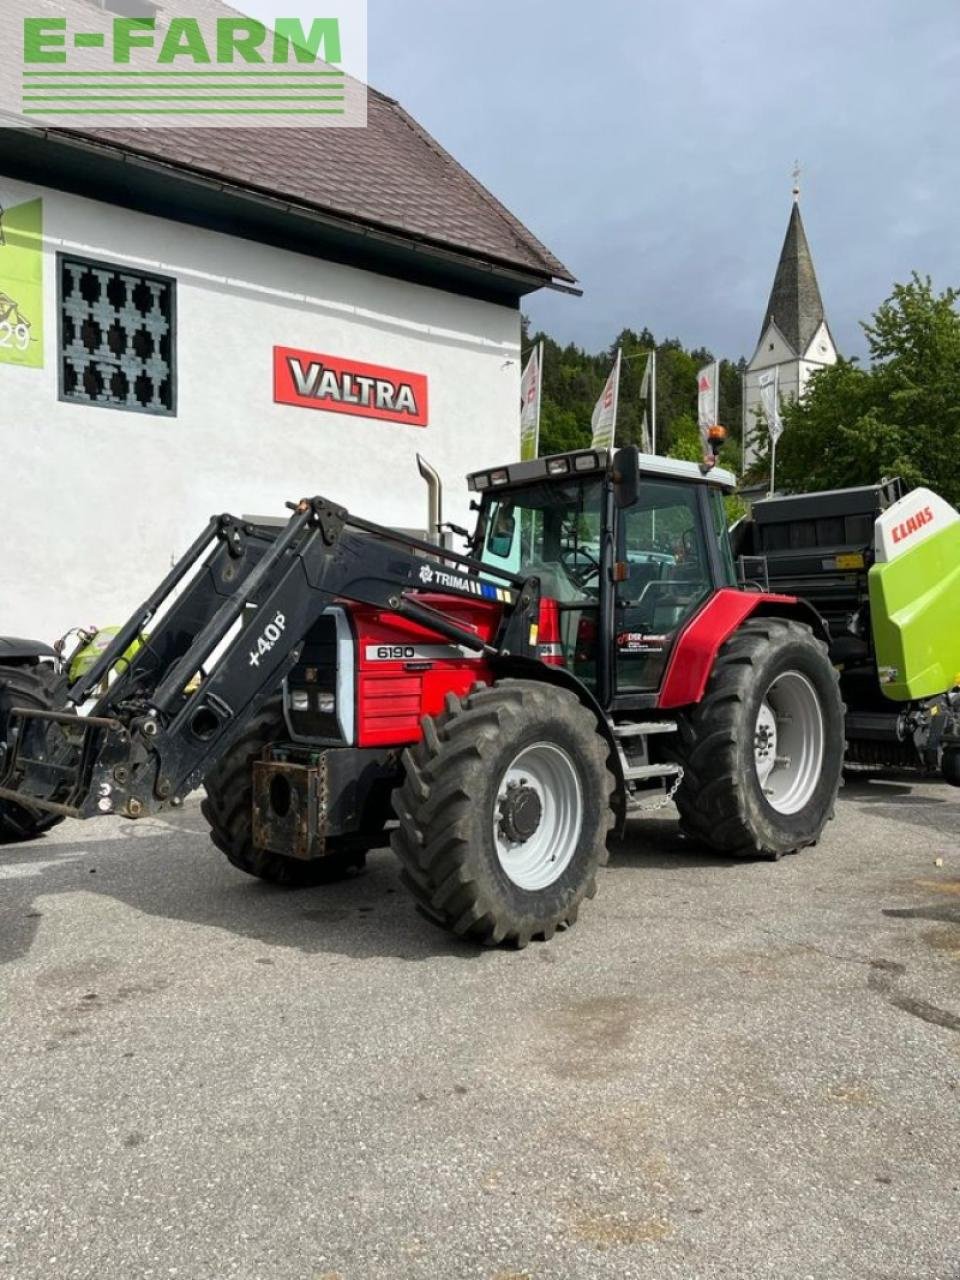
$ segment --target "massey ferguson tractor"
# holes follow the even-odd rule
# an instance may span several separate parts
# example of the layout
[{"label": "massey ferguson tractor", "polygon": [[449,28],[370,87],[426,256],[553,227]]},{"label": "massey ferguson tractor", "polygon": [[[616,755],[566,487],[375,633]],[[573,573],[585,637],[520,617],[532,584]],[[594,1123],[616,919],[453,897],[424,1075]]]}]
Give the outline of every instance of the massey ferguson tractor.
[{"label": "massey ferguson tractor", "polygon": [[[468,477],[478,518],[472,537],[458,529],[421,539],[361,519],[320,496],[298,502],[286,525],[270,527],[227,515],[216,516],[86,672],[70,683],[43,656],[16,649],[0,670],[0,824],[8,837],[29,838],[61,818],[138,818],[164,811],[201,786],[212,840],[234,866],[261,879],[289,885],[313,884],[356,866],[395,818],[390,838],[409,891],[430,918],[479,943],[523,946],[573,923],[584,898],[593,896],[611,828],[672,797],[687,836],[723,854],[774,859],[816,843],[833,811],[843,763],[844,710],[822,620],[810,605],[792,596],[739,588],[722,502],[734,476],[628,448],[615,454],[590,449],[486,470]],[[465,552],[452,549],[452,537],[467,537]]]}]

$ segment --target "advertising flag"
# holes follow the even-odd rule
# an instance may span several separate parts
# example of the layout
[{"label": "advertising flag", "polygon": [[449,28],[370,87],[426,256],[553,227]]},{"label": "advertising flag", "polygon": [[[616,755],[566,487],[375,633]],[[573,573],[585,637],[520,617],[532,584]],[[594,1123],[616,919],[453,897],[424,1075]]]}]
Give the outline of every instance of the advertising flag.
[{"label": "advertising flag", "polygon": [[602,393],[596,405],[591,419],[592,431],[591,448],[612,448],[614,444],[621,363],[621,353],[618,349],[615,365],[607,380]]},{"label": "advertising flag", "polygon": [[538,455],[540,415],[542,392],[542,343],[533,350],[521,376],[520,443],[520,457],[522,461],[535,459]]},{"label": "advertising flag", "polygon": [[645,453],[651,453],[653,452],[649,427],[647,410],[645,409],[643,413],[641,433],[641,451]]},{"label": "advertising flag", "polygon": [[783,431],[783,425],[779,405],[779,368],[762,373],[758,378],[757,383],[764,413],[768,426],[771,442],[775,445]]},{"label": "advertising flag", "polygon": [[707,443],[709,429],[718,423],[719,415],[718,405],[719,387],[719,362],[715,361],[698,372],[698,423],[705,447]]},{"label": "advertising flag", "polygon": [[655,380],[656,360],[656,349],[648,353],[640,388],[640,398],[644,404],[642,423],[642,431],[641,448],[644,453],[655,453],[654,433],[651,429],[651,422],[655,422],[655,406],[656,384]]},{"label": "advertising flag", "polygon": [[647,358],[641,383],[639,395],[641,400],[647,401],[649,398],[652,367],[653,352]]}]

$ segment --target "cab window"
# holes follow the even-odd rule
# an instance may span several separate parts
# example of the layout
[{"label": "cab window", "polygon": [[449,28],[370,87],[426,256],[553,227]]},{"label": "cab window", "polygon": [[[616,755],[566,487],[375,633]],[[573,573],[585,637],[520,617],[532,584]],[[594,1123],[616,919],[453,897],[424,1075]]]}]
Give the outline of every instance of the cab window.
[{"label": "cab window", "polygon": [[542,595],[557,601],[560,618],[560,643],[566,665],[588,686],[596,687],[603,489],[601,479],[565,482],[552,481],[533,484],[487,498],[481,559],[488,564],[524,576],[538,576]]},{"label": "cab window", "polygon": [[542,593],[563,602],[596,600],[599,592],[599,574],[602,486],[599,480],[572,483],[544,482],[505,492],[490,501],[484,525],[484,542],[481,559],[492,566],[505,569],[522,576],[535,574],[540,577]]},{"label": "cab window", "polygon": [[676,634],[711,592],[712,581],[700,514],[698,486],[659,480],[644,480],[639,501],[622,513],[619,528],[617,558],[625,567],[625,577],[616,586],[616,665],[618,690],[657,690]]}]

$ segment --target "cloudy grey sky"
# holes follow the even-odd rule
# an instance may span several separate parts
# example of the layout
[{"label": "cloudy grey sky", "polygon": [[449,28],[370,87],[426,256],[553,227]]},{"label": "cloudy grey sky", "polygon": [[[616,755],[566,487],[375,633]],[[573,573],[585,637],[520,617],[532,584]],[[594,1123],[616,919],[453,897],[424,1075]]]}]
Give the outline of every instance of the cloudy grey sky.
[{"label": "cloudy grey sky", "polygon": [[790,210],[790,171],[797,156],[803,168],[801,205],[829,318],[841,349],[852,355],[864,351],[858,324],[912,268],[931,274],[938,285],[960,282],[960,1],[950,0],[594,0],[369,0],[369,82],[398,99],[567,263],[586,291],[580,300],[542,292],[527,305],[533,320],[559,339],[599,349],[624,326],[641,327],[732,357],[752,353]]}]

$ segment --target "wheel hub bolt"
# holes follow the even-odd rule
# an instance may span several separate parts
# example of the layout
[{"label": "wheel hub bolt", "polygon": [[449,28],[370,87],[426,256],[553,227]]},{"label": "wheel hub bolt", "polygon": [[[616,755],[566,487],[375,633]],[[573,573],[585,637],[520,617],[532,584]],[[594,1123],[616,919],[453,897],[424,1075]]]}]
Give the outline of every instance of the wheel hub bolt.
[{"label": "wheel hub bolt", "polygon": [[539,826],[542,815],[542,804],[538,793],[524,781],[519,782],[513,781],[508,784],[506,794],[500,797],[499,808],[500,828],[505,838],[513,843],[522,844],[534,834]]}]

